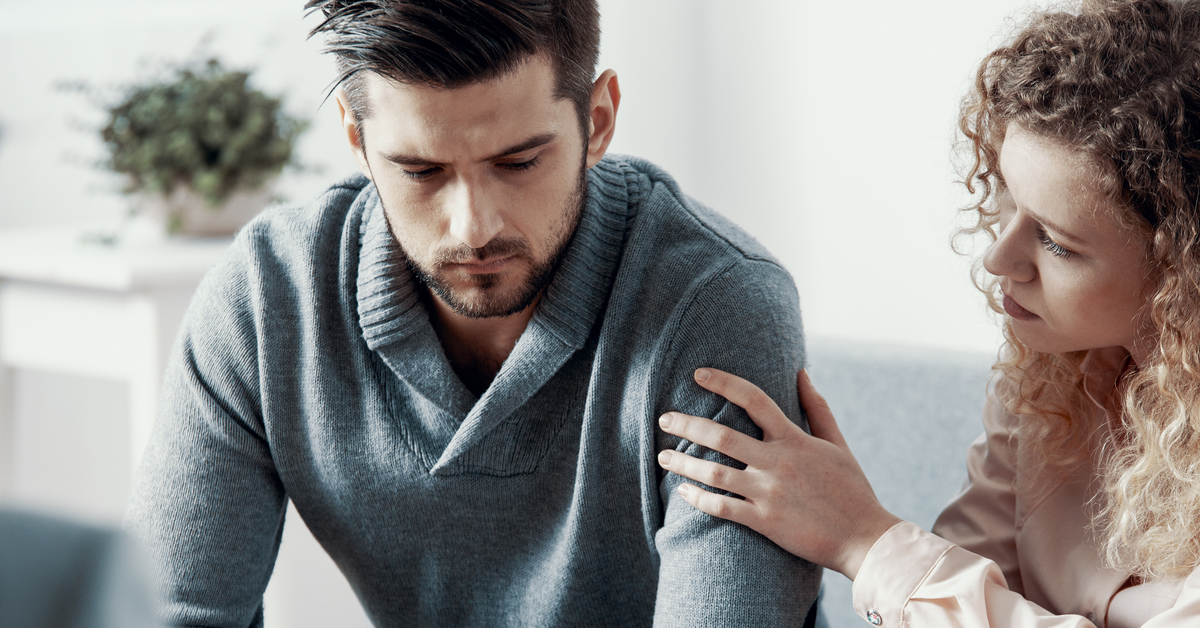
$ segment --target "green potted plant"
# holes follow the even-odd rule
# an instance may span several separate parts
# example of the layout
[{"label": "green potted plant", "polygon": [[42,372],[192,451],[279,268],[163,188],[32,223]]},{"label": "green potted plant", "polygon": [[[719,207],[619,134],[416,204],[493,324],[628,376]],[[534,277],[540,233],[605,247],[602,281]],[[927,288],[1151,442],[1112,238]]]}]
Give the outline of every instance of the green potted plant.
[{"label": "green potted plant", "polygon": [[128,86],[117,104],[106,107],[107,119],[100,133],[109,154],[103,165],[128,179],[124,191],[137,196],[136,210],[159,222],[167,234],[231,235],[272,199],[269,184],[291,160],[296,139],[307,128],[307,122],[286,114],[280,100],[248,85],[249,72],[225,69],[217,59],[175,67],[166,78]]}]

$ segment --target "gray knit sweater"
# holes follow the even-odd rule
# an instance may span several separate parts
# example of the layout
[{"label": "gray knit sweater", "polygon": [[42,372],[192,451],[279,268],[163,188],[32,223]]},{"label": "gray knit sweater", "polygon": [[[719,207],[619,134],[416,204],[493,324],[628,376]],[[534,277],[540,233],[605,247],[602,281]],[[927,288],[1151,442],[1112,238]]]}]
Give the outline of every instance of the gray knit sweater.
[{"label": "gray knit sweater", "polygon": [[690,374],[700,365],[726,369],[757,382],[798,421],[794,373],[804,359],[798,300],[791,278],[763,248],[727,221],[682,195],[670,176],[642,160],[607,157],[589,173],[589,200],[569,250],[523,335],[488,390],[477,399],[458,380],[445,357],[414,282],[387,227],[375,188],[360,176],[341,182],[308,207],[268,211],[241,232],[229,252],[203,281],[186,317],[168,369],[159,419],[138,475],[126,520],[158,562],[167,597],[166,620],[179,625],[244,627],[262,624],[262,596],[274,564],[288,499],[352,585],[370,618],[379,626],[785,626],[801,624],[818,594],[819,570],[740,525],[710,517],[688,506],[674,491],[681,480],[656,466],[656,451],[669,447],[712,458],[715,454],[656,430],[656,418],[668,409],[709,416],[749,433],[759,433],[742,411],[694,385]]}]

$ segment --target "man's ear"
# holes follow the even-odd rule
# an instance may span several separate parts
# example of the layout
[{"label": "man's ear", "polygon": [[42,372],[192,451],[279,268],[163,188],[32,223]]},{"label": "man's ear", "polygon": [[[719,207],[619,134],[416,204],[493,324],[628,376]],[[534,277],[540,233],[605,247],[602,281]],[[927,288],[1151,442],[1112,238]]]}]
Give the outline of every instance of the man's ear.
[{"label": "man's ear", "polygon": [[621,98],[621,94],[615,70],[607,69],[595,80],[591,96],[589,113],[590,119],[587,152],[587,167],[589,168],[598,163],[605,154],[615,131],[615,121]]},{"label": "man's ear", "polygon": [[348,103],[348,97],[342,88],[338,88],[335,93],[335,97],[342,126],[353,156],[363,174],[369,179],[373,179],[360,134],[360,124]]}]

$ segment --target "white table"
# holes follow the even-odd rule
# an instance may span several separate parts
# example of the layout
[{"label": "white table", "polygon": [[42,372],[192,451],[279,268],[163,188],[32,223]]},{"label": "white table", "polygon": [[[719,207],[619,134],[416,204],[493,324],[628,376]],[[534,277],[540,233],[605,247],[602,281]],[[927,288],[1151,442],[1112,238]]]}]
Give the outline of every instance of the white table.
[{"label": "white table", "polygon": [[[13,377],[16,368],[123,381],[128,384],[131,465],[137,466],[155,416],[163,369],[183,313],[200,279],[228,246],[229,240],[173,240],[111,247],[81,243],[86,230],[57,228],[0,231],[0,498],[12,490],[14,398]],[[266,592],[267,628],[333,625],[362,628],[371,626],[344,577],[305,527],[294,508],[290,508],[274,576]]]},{"label": "white table", "polygon": [[14,402],[14,370],[22,369],[123,381],[128,384],[131,465],[136,466],[146,445],[154,419],[164,366],[184,311],[201,278],[228,246],[229,239],[175,239],[108,245],[84,242],[88,229],[58,227],[0,230],[0,497],[12,490]]}]

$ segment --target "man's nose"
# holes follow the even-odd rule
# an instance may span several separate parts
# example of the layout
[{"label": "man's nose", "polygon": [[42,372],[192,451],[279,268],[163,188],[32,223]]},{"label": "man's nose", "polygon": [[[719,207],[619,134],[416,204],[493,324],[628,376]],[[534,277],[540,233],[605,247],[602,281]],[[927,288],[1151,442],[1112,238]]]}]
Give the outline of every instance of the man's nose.
[{"label": "man's nose", "polygon": [[465,181],[460,181],[455,187],[450,200],[450,232],[453,237],[472,248],[480,249],[501,232],[504,227],[504,222],[498,204],[485,184]]},{"label": "man's nose", "polygon": [[986,271],[998,277],[1006,277],[1017,282],[1028,282],[1036,278],[1037,270],[1033,255],[1037,252],[1030,250],[1030,242],[1036,242],[1036,236],[1025,232],[1035,227],[1024,220],[1013,218],[998,225],[999,230],[996,241],[987,248],[983,257],[983,265]]}]

